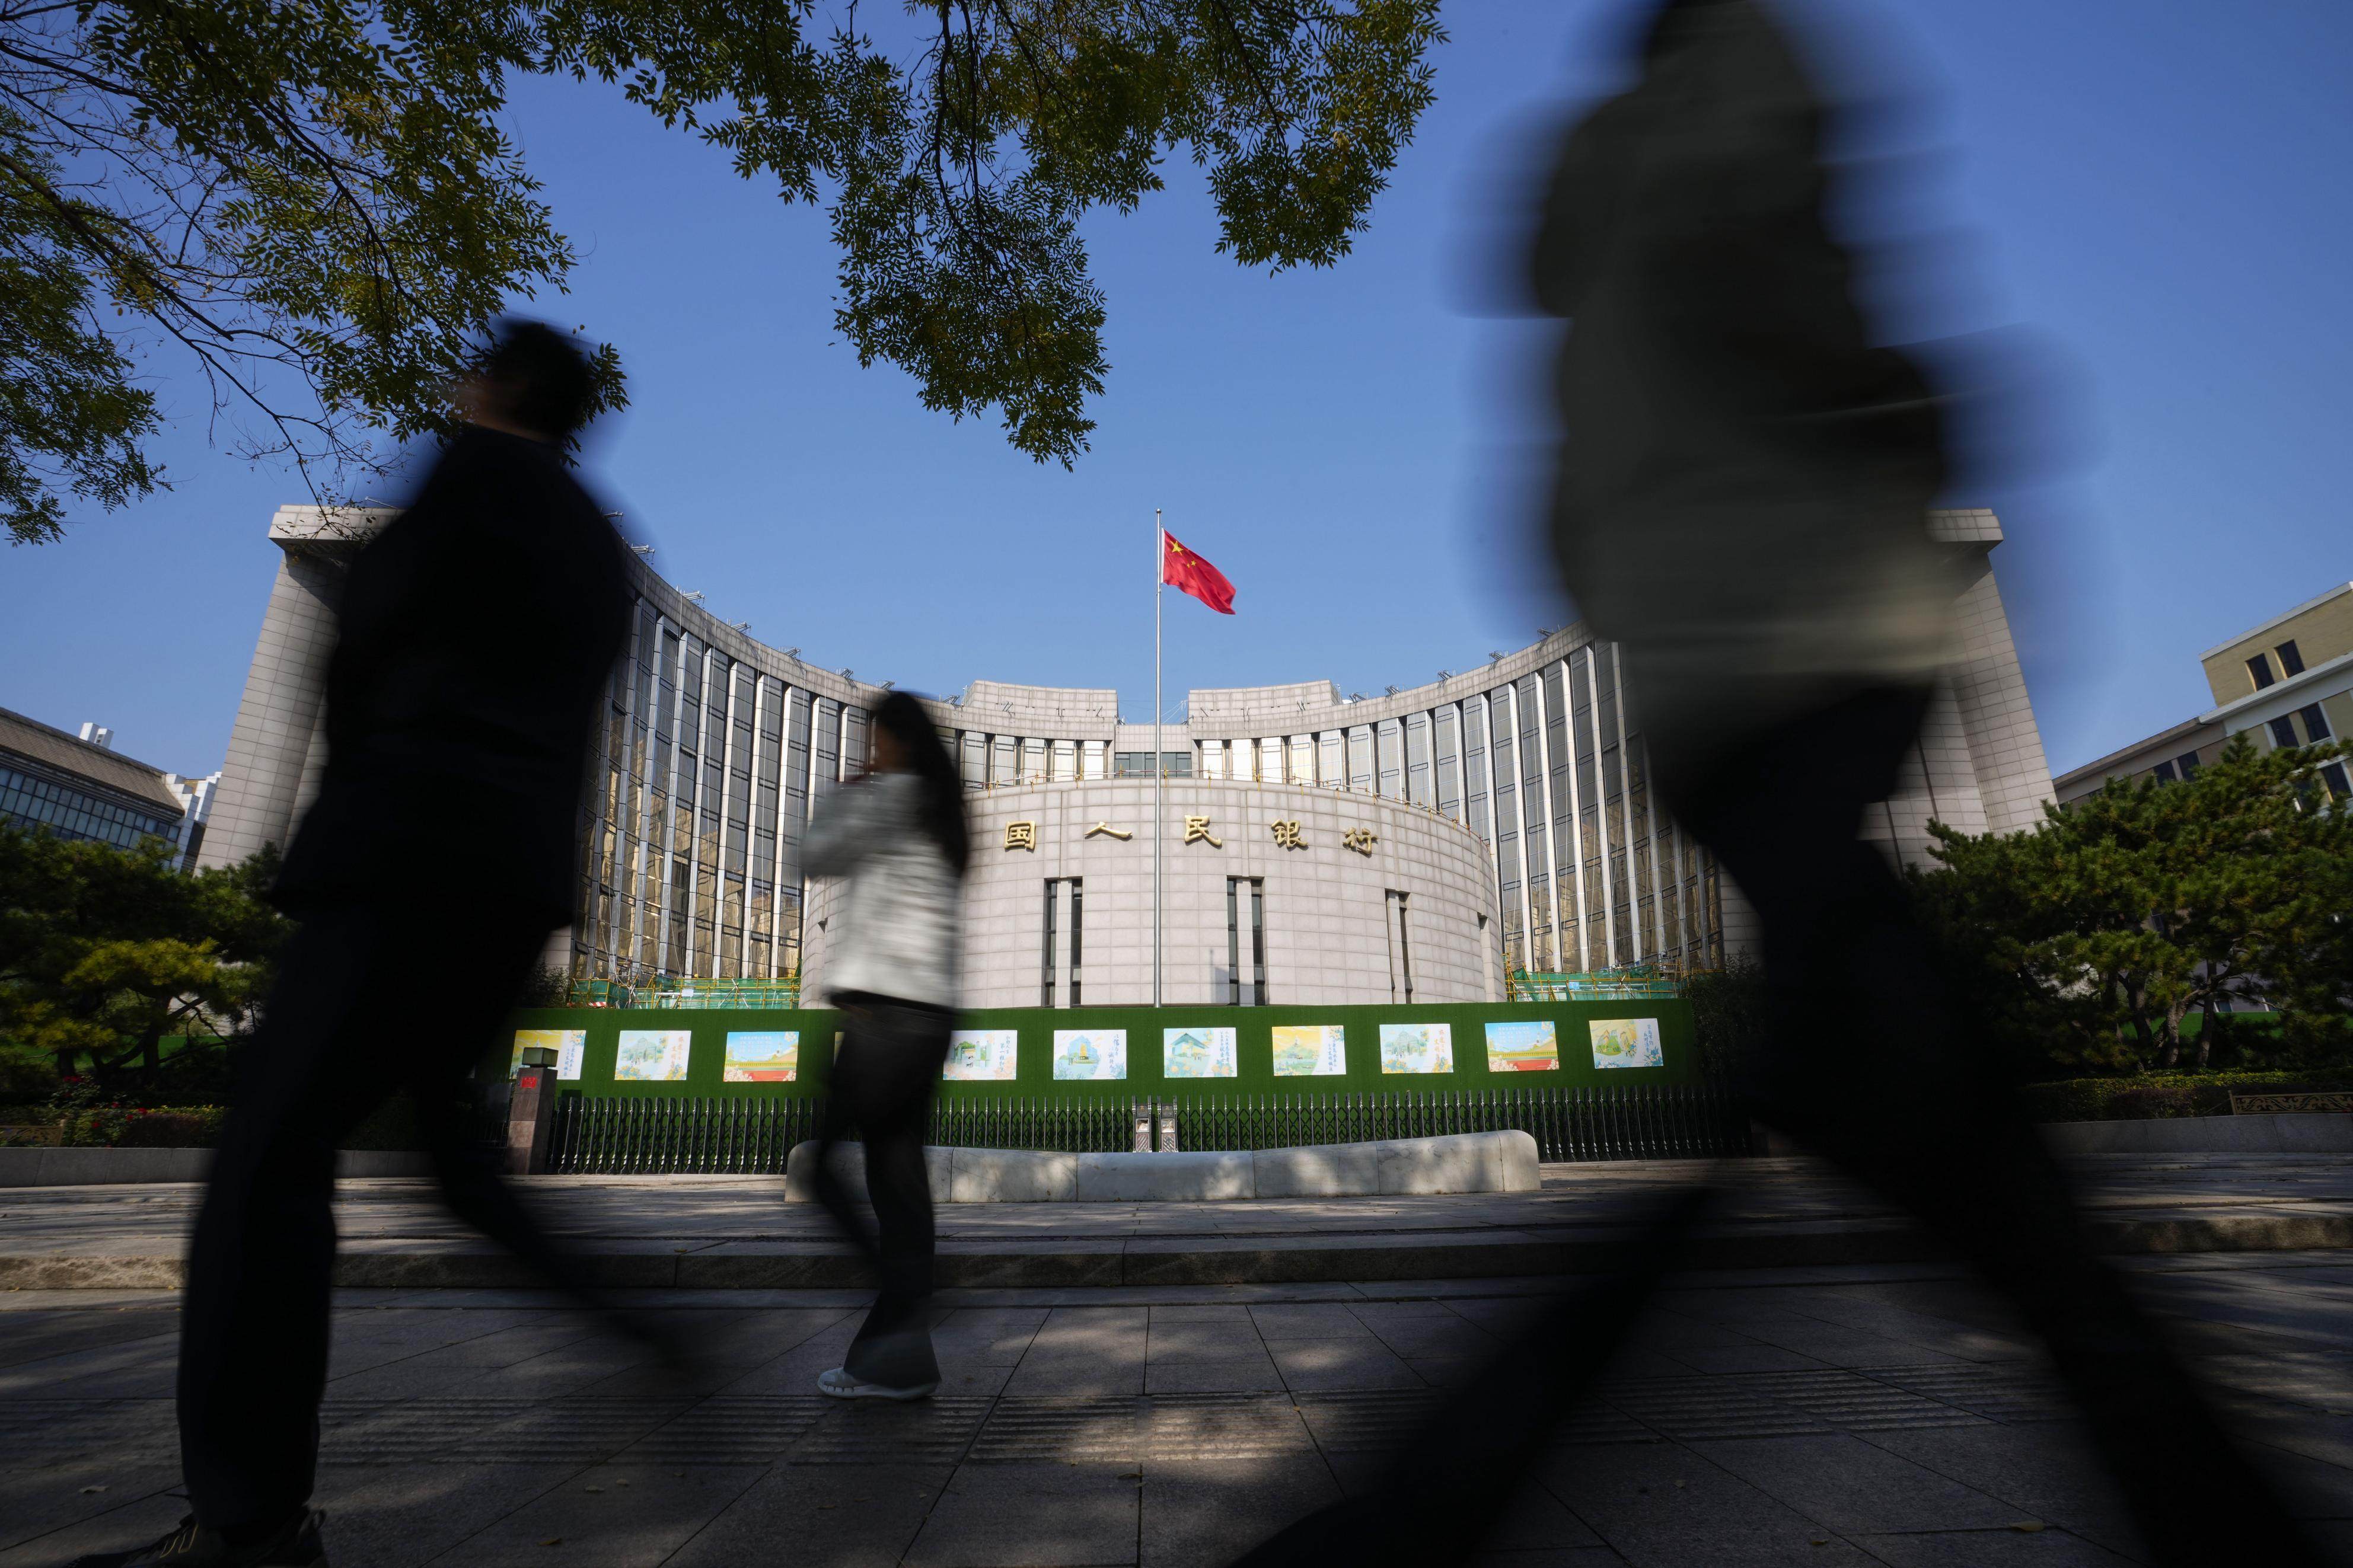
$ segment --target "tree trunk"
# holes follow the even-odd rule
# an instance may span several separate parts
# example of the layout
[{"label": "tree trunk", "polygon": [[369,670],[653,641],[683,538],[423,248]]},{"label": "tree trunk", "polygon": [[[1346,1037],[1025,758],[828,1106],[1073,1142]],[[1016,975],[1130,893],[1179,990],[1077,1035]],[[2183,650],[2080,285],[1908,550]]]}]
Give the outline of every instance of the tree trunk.
[{"label": "tree trunk", "polygon": [[2210,1066],[2212,1043],[2214,1038],[2216,1013],[2214,986],[2210,984],[2204,992],[2202,1002],[2201,1029],[2198,1051],[2198,1068],[2204,1071]]}]

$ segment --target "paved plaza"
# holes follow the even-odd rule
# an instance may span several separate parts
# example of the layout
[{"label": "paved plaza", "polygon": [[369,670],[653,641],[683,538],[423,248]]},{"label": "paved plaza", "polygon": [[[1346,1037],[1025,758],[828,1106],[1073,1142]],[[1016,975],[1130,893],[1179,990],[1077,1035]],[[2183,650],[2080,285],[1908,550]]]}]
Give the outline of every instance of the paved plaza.
[{"label": "paved plaza", "polygon": [[[942,1394],[920,1407],[836,1404],[814,1394],[815,1374],[839,1363],[864,1297],[855,1289],[644,1290],[629,1298],[687,1330],[702,1354],[685,1376],[669,1374],[546,1294],[515,1289],[353,1289],[341,1293],[320,1496],[339,1568],[509,1563],[916,1565],[922,1568],[1219,1564],[1287,1521],[1360,1485],[1434,1399],[1563,1279],[1525,1276],[1405,1281],[949,1289],[938,1300]],[[1956,1268],[1934,1261],[1699,1270],[1676,1276],[1590,1405],[1568,1413],[1514,1509],[1483,1544],[1491,1568],[1600,1568],[1621,1564],[2124,1564],[2140,1553],[2029,1341]],[[0,1289],[0,1568],[37,1565],[159,1531],[181,1513],[170,1408],[178,1299],[168,1290]],[[2122,1262],[2211,1378],[2232,1420],[2327,1542],[2353,1552],[2353,1252],[2329,1249],[2179,1252]],[[582,1238],[815,1236],[765,1185],[645,1183],[566,1190],[559,1204]],[[19,1258],[72,1245],[138,1246],[186,1222],[190,1189],[45,1189],[0,1194],[0,1250]],[[2330,1205],[2328,1161],[2111,1166],[2099,1189],[2120,1213]],[[946,1209],[943,1219],[966,1243],[1008,1227],[1109,1226],[1132,1236],[1250,1225],[1254,1216],[1144,1211],[1080,1215]],[[1852,1196],[1798,1163],[1735,1200],[1799,1231],[1852,1214]],[[353,1192],[343,1215],[364,1241],[452,1244],[453,1234],[405,1194]],[[1467,1223],[1478,1200],[1370,1202],[1304,1227],[1324,1233]],[[1553,1176],[1602,1206],[1683,1172],[1581,1169]],[[1301,1215],[1254,1220],[1297,1232]]]}]

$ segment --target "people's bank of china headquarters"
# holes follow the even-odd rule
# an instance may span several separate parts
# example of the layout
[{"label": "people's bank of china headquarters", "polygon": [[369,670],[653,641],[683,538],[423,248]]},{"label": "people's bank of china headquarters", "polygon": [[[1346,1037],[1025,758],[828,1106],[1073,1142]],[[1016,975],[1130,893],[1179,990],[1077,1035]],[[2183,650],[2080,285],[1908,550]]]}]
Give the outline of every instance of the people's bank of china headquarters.
[{"label": "people's bank of china headquarters", "polygon": [[[1171,1005],[1501,1002],[1514,975],[1713,965],[1750,940],[1747,908],[1646,786],[1639,693],[1627,690],[1614,647],[1573,626],[1469,671],[1378,697],[1345,697],[1328,681],[1190,692],[1185,721],[1161,729],[1166,784],[1155,791],[1153,726],[1121,723],[1115,691],[975,683],[932,709],[970,787],[976,849],[966,898],[966,1002],[974,1008],[1136,1005],[1154,1001],[1154,834],[1162,836],[1160,998]],[[550,960],[581,981],[800,978],[805,994],[822,995],[830,886],[803,878],[798,851],[809,812],[866,758],[866,714],[884,689],[762,643],[718,619],[638,561],[630,651],[616,669],[586,793],[576,919]],[[1989,559],[2002,533],[1989,510],[1937,513],[1936,536],[1968,563],[1957,611],[1963,640],[1895,796],[1872,813],[1864,832],[1905,862],[1925,857],[1932,817],[1966,832],[2019,829],[2038,821],[2052,784]],[[200,859],[226,865],[289,837],[323,766],[322,697],[338,587],[348,559],[386,514],[281,509],[269,529],[282,552]]]}]

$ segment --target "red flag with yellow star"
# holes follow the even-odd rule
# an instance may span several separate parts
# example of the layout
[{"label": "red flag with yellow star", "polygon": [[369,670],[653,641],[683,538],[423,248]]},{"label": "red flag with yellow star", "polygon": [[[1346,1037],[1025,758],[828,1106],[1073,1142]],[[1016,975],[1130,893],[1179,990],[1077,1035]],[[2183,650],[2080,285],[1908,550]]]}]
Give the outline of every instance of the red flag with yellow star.
[{"label": "red flag with yellow star", "polygon": [[1213,565],[1163,530],[1162,582],[1177,587],[1218,612],[1232,616],[1233,584]]}]

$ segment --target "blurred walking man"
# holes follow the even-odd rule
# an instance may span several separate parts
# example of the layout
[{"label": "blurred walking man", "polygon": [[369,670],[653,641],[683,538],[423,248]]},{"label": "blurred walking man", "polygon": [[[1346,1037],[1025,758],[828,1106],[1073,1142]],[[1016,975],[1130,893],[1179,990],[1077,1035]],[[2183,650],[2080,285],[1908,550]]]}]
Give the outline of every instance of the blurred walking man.
[{"label": "blurred walking man", "polygon": [[[82,1564],[199,1568],[323,1564],[318,1516],[311,1509],[329,1344],[334,1150],[351,1128],[402,1087],[416,1100],[450,1208],[560,1284],[571,1282],[565,1262],[485,1163],[470,1157],[457,1111],[463,1079],[487,1054],[551,932],[570,921],[578,794],[599,696],[624,642],[628,605],[624,547],[563,457],[591,408],[590,367],[572,342],[543,325],[512,323],[459,392],[470,426],[451,443],[411,503],[352,563],[326,692],[328,761],[322,789],[289,847],[277,900],[302,922],[287,951],[195,1228],[186,1285],[177,1394],[183,1468],[193,1513],[179,1530],[141,1550],[83,1557]],[[437,1014],[429,1029],[409,1021],[428,995]]]},{"label": "blurred walking man", "polygon": [[[1560,573],[1588,626],[1618,646],[1641,709],[1655,789],[1757,909],[1778,1038],[1746,1072],[1756,1114],[1914,1210],[2043,1336],[2158,1564],[2299,1566],[2317,1561],[2113,1275],[2085,1249],[2061,1173],[1942,984],[1903,884],[1859,834],[1864,807],[1891,795],[1954,641],[1951,583],[1927,532],[1927,512],[1947,485],[1948,404],[1908,356],[1877,342],[1857,301],[1852,258],[1831,233],[1826,103],[1768,8],[1756,0],[1669,0],[1651,15],[1633,87],[1577,123],[1560,150],[1536,236],[1531,280],[1540,308],[1571,321],[1556,369],[1560,438],[1551,531]],[[1360,1500],[1304,1521],[1244,1559],[1251,1564],[1466,1562],[1552,1426],[1602,1369],[1700,1205],[1687,1195],[1618,1275],[1545,1317],[1463,1391]]]}]

